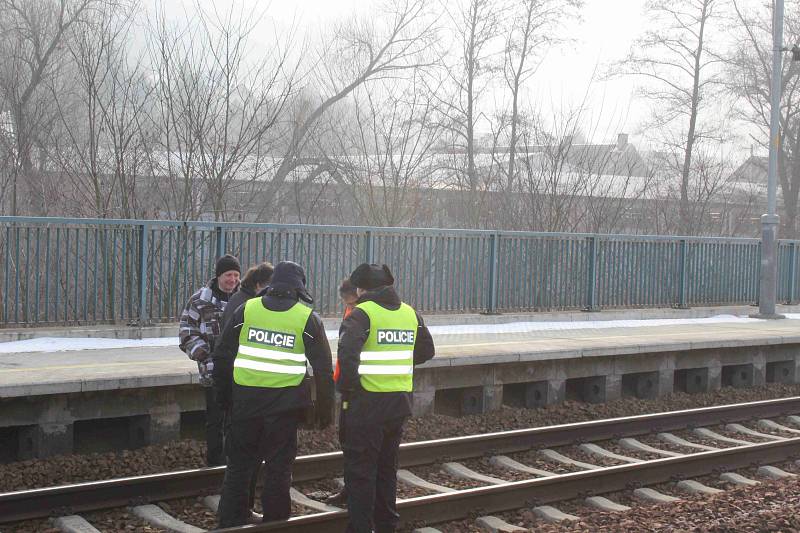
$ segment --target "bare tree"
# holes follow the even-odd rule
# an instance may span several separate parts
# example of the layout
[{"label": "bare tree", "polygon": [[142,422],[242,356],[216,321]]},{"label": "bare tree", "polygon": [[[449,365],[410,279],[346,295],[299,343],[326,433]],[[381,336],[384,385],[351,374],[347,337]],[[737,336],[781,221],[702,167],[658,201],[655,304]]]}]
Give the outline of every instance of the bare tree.
[{"label": "bare tree", "polygon": [[[272,132],[294,90],[295,67],[288,61],[288,51],[276,42],[271,53],[260,54],[254,62],[248,59],[249,46],[258,18],[249,13],[202,13],[182,28],[169,28],[163,17],[152,25],[151,59],[154,67],[156,105],[149,124],[157,134],[160,146],[150,155],[154,175],[167,175],[165,197],[169,202],[161,207],[180,219],[196,218],[204,212],[206,203],[215,220],[225,220],[234,210],[243,211],[257,181],[263,181],[272,169],[273,161],[270,152],[280,134]],[[235,202],[227,203],[234,192],[244,192]]]},{"label": "bare tree", "polygon": [[71,31],[67,44],[69,65],[65,67],[64,76],[73,80],[67,87],[52,87],[52,99],[59,118],[58,125],[48,137],[54,172],[59,172],[72,186],[62,188],[63,211],[85,216],[104,217],[113,216],[134,217],[138,214],[132,207],[136,192],[129,182],[136,177],[140,161],[136,158],[138,145],[141,141],[141,133],[136,117],[141,110],[148,93],[138,64],[129,65],[127,41],[135,5],[127,2],[99,6],[88,15],[87,20],[93,31]]},{"label": "bare tree", "polygon": [[[726,88],[735,99],[735,117],[753,129],[749,139],[754,143],[768,150],[770,123],[770,84],[772,68],[771,62],[772,52],[771,3],[765,1],[758,9],[748,10],[739,2],[733,2],[736,18],[732,26],[736,44],[728,63]],[[778,166],[778,172],[784,210],[782,225],[787,236],[794,238],[798,236],[798,198],[800,194],[800,80],[797,63],[784,60],[781,86],[780,135],[781,139]],[[789,43],[800,42],[800,1],[790,0],[784,22],[784,41]]]},{"label": "bare tree", "polygon": [[397,87],[396,83],[375,83],[363,86],[353,93],[353,104],[347,117],[340,115],[332,127],[334,146],[327,155],[328,165],[334,179],[351,201],[343,201],[344,206],[350,204],[358,211],[358,223],[385,226],[413,225],[428,197],[426,192],[436,187],[433,149],[438,137],[438,128],[432,118],[435,112],[433,98],[414,77],[408,87]]},{"label": "bare tree", "polygon": [[33,151],[37,148],[42,152],[46,144],[43,138],[54,118],[49,103],[48,81],[54,77],[62,65],[64,42],[71,28],[82,24],[92,10],[106,4],[111,0],[0,0],[0,54],[4,59],[0,76],[0,90],[3,108],[10,114],[13,127],[15,160],[11,199],[11,214],[18,213],[18,187],[21,179],[34,199],[31,207],[41,214],[46,212],[44,184],[41,179],[45,159],[40,153],[38,159]]},{"label": "bare tree", "polygon": [[478,227],[482,205],[481,190],[488,188],[481,180],[476,159],[478,149],[476,145],[476,126],[483,115],[479,108],[479,102],[489,85],[491,75],[497,68],[497,60],[500,50],[496,45],[505,7],[499,0],[465,0],[452,5],[448,4],[447,10],[454,32],[454,48],[458,50],[452,61],[445,66],[445,78],[452,93],[446,93],[438,101],[443,113],[443,128],[448,149],[452,154],[450,168],[456,188],[467,193],[461,196],[462,201],[461,212],[464,217],[463,224],[469,227]]},{"label": "bare tree", "polygon": [[[274,176],[265,189],[259,219],[265,219],[270,215],[284,181],[299,166],[326,167],[328,161],[318,153],[308,151],[319,144],[311,139],[321,119],[330,109],[350,95],[358,87],[375,80],[396,78],[432,63],[427,54],[436,35],[436,17],[430,17],[428,3],[424,0],[396,0],[385,8],[386,24],[374,20],[365,21],[353,20],[335,29],[332,38],[324,42],[306,79],[318,90],[319,100],[303,114],[299,114],[287,126],[286,136],[289,140]],[[319,174],[320,169],[310,169],[309,175]]]},{"label": "bare tree", "polygon": [[707,140],[719,140],[721,130],[713,120],[720,110],[714,108],[714,95],[721,87],[721,57],[714,49],[714,33],[722,17],[722,2],[718,0],[649,0],[647,10],[653,29],[649,30],[634,43],[627,58],[613,66],[613,75],[633,75],[645,78],[645,83],[640,89],[639,94],[653,103],[653,112],[650,126],[667,137],[662,140],[681,156],[680,179],[680,215],[682,232],[692,232],[689,193],[694,151],[698,144]]},{"label": "bare tree", "polygon": [[510,24],[503,55],[503,76],[511,97],[510,112],[503,122],[508,122],[508,155],[506,177],[506,186],[511,190],[514,186],[517,141],[519,141],[520,99],[523,86],[535,73],[548,50],[562,40],[556,32],[568,17],[574,16],[583,4],[582,0],[518,0],[513,4],[510,19]]}]

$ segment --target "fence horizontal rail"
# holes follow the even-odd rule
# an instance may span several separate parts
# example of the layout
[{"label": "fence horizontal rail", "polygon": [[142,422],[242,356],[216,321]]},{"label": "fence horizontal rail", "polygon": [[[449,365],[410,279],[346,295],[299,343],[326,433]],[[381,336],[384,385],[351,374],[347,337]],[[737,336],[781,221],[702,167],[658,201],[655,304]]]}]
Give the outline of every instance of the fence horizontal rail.
[{"label": "fence horizontal rail", "polygon": [[[244,268],[261,261],[293,260],[304,266],[317,311],[327,315],[339,314],[338,284],[358,264],[365,261],[390,264],[395,274],[397,285],[404,299],[424,312],[499,312],[736,304],[752,304],[758,301],[761,244],[758,239],[734,238],[547,233],[417,228],[350,227],[277,224],[57,218],[4,216],[0,218],[0,263],[2,270],[0,327],[100,323],[144,323],[176,320],[190,295],[213,276],[214,262],[223,252],[237,254]],[[782,240],[779,244],[778,299],[790,303],[797,299],[799,241]]]}]

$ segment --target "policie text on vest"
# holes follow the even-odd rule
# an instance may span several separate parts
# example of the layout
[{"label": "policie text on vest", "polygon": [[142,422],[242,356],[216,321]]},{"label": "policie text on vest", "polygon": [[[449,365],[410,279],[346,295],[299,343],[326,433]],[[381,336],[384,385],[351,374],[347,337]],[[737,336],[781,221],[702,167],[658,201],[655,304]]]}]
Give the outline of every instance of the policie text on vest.
[{"label": "policie text on vest", "polygon": [[414,344],[414,336],[415,332],[412,330],[389,330],[379,329],[377,332],[377,342],[379,345],[396,344]]},{"label": "policie text on vest", "polygon": [[277,332],[250,327],[248,331],[248,341],[269,346],[293,349],[295,344],[295,335],[287,333]]}]

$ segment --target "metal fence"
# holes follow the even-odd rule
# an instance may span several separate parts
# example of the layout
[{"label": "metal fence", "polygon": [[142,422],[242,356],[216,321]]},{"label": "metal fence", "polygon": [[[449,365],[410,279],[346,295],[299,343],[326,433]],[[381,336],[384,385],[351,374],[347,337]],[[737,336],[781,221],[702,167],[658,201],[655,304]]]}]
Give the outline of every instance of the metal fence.
[{"label": "metal fence", "polygon": [[[337,285],[361,261],[390,264],[402,297],[423,312],[497,312],[738,304],[757,303],[761,245],[757,239],[505,232],[396,228],[19,217],[0,217],[1,326],[98,323],[143,323],[176,320],[191,293],[213,276],[214,259],[225,252],[237,255],[244,268],[260,261],[294,260],[304,266],[317,311],[327,315],[340,313]],[[798,272],[797,241],[780,241],[778,299],[795,302]]]}]

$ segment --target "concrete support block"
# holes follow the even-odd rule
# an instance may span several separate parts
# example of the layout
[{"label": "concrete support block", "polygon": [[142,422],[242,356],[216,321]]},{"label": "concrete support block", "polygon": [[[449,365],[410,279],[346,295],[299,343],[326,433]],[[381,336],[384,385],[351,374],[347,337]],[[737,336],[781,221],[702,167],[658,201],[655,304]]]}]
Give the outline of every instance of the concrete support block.
[{"label": "concrete support block", "polygon": [[622,397],[622,376],[620,375],[611,374],[605,376],[604,383],[605,386],[603,402],[611,401],[619,399]]},{"label": "concrete support block", "polygon": [[752,359],[753,377],[751,386],[763,386],[766,382],[766,366],[767,364],[765,355],[763,351],[759,351]]},{"label": "concrete support block", "polygon": [[741,365],[727,365],[722,367],[721,385],[724,387],[743,388],[752,387],[754,383],[754,364],[743,364]]},{"label": "concrete support block", "polygon": [[663,396],[674,392],[675,375],[675,371],[672,367],[668,369],[663,369],[658,371],[658,396]]},{"label": "concrete support block", "polygon": [[674,390],[681,392],[685,392],[690,394],[706,392],[709,390],[709,368],[692,368],[688,369],[675,370]]},{"label": "concrete support block", "polygon": [[503,385],[485,385],[481,386],[439,390],[434,392],[435,409],[437,413],[455,416],[478,414],[500,409],[503,401]]},{"label": "concrete support block", "polygon": [[503,385],[483,385],[483,412],[493,411],[501,409],[503,401]]},{"label": "concrete support block", "polygon": [[589,403],[603,403],[609,400],[619,398],[621,394],[621,380],[619,376],[612,376],[601,375],[588,377],[567,379],[565,387],[567,399]]},{"label": "concrete support block", "polygon": [[[416,417],[428,415],[434,413],[435,400],[436,396],[436,391],[432,389],[428,390],[414,391],[413,396],[412,415]],[[338,419],[338,413],[337,415],[337,421]]]},{"label": "concrete support block", "polygon": [[180,409],[178,405],[165,405],[156,408],[148,415],[130,417],[129,428],[129,443],[132,448],[138,448],[143,446],[177,440],[180,438]]},{"label": "concrete support block", "polygon": [[549,382],[545,381],[536,382],[524,384],[524,406],[527,408],[538,408],[548,405],[548,401],[550,394],[550,389]]},{"label": "concrete support block", "polygon": [[660,379],[659,372],[644,372],[638,373],[626,374],[622,376],[622,397],[633,397],[641,399],[654,399],[658,397],[660,386]]},{"label": "concrete support block", "polygon": [[67,454],[73,453],[74,440],[73,423],[48,423],[22,428],[19,432],[19,456],[20,460]]},{"label": "concrete support block", "polygon": [[708,367],[708,381],[707,390],[712,391],[719,390],[722,385],[722,368],[718,361],[712,361]]},{"label": "concrete support block", "polygon": [[797,363],[793,360],[786,360],[767,363],[765,369],[765,383],[771,383],[792,384],[796,382],[797,370]]}]

